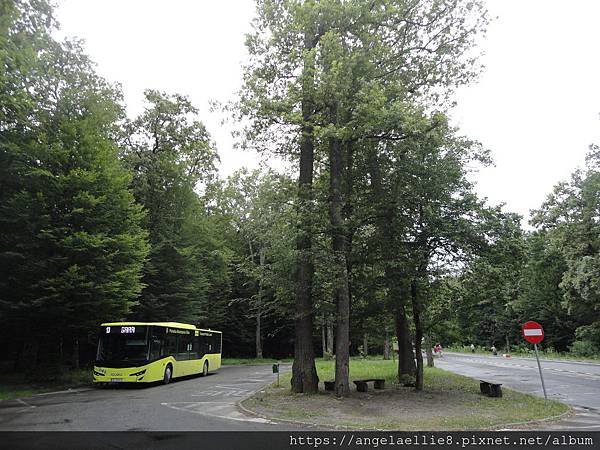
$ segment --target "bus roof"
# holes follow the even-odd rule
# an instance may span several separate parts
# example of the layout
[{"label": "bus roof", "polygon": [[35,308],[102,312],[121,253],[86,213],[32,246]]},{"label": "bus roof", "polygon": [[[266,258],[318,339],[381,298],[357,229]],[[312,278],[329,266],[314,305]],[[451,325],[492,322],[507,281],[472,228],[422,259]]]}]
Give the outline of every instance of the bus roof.
[{"label": "bus roof", "polygon": [[209,329],[202,329],[198,328],[194,325],[175,322],[111,322],[107,323],[102,323],[101,326],[154,326],[175,328],[192,330],[207,331],[221,333],[220,331]]}]

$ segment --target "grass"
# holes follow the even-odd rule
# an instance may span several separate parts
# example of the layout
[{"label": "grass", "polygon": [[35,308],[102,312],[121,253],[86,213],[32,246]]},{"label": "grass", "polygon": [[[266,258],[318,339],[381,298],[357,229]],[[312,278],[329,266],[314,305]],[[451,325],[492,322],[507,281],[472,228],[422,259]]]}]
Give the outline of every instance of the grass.
[{"label": "grass", "polygon": [[[600,362],[600,355],[592,357],[587,357],[577,356],[570,353],[552,352],[538,351],[540,359],[549,359],[566,360],[579,361]],[[520,349],[509,352],[513,356],[535,358],[534,350],[527,351]],[[469,346],[453,346],[445,349],[445,351],[463,353],[472,353]],[[475,349],[475,354],[492,355],[491,351],[479,347]],[[498,349],[498,354],[501,355],[507,351],[504,349]]]},{"label": "grass", "polygon": [[[364,429],[387,429],[411,431],[418,430],[456,430],[497,428],[505,424],[520,423],[557,416],[569,410],[568,406],[555,401],[547,401],[535,396],[503,388],[503,398],[491,398],[480,395],[478,381],[435,368],[425,369],[425,389],[421,392],[395,384],[397,367],[394,362],[374,359],[352,359],[350,366],[350,379],[373,378],[385,378],[386,390],[376,391],[370,387],[368,393],[359,393],[353,390],[347,398],[337,398],[331,393],[322,391],[314,395],[292,394],[289,389],[290,373],[282,375],[280,387],[271,386],[242,403],[250,409],[274,419],[297,420],[323,426],[341,426]],[[333,379],[334,367],[333,361],[317,361],[316,366],[321,381]]]},{"label": "grass", "polygon": [[278,362],[283,363],[291,363],[292,359],[288,358],[288,359],[279,360],[268,358],[222,358],[222,365],[245,365],[268,364],[273,364]]},{"label": "grass", "polygon": [[20,373],[13,373],[0,375],[0,400],[6,400],[24,397],[27,397],[41,393],[83,386],[91,384],[92,379],[91,369],[80,369],[76,370],[66,371],[57,375],[53,380],[45,381],[38,381],[32,380],[26,374]]}]

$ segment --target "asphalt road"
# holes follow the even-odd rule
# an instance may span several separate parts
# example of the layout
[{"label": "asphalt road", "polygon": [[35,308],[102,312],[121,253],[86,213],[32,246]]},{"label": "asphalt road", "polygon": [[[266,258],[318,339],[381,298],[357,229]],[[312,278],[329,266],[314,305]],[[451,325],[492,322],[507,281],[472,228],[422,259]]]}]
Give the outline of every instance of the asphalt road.
[{"label": "asphalt road", "polygon": [[291,430],[300,428],[290,424],[276,424],[261,418],[247,416],[238,410],[236,403],[274,380],[271,366],[242,366],[225,366],[215,373],[208,376],[177,380],[168,385],[95,388],[39,395],[27,398],[0,402],[0,431],[248,431]]},{"label": "asphalt road", "polygon": [[[257,417],[248,416],[238,409],[236,404],[275,379],[270,365],[254,366],[223,366],[219,371],[204,378],[200,377],[180,380],[167,385],[96,388],[38,395],[33,397],[0,402],[0,431],[250,431],[299,430],[307,428],[286,423],[276,423]],[[577,415],[559,424],[549,424],[547,428],[558,429],[600,430],[600,364],[581,363],[564,361],[542,361],[546,386],[550,398],[562,401],[575,407]],[[436,366],[470,377],[498,382],[517,390],[543,396],[535,359],[495,357],[491,356],[445,353],[443,358],[436,359]]]},{"label": "asphalt road", "polygon": [[[567,420],[561,425],[551,424],[548,428],[559,429],[557,428],[600,430],[600,364],[581,362],[551,360],[541,360],[541,364],[548,398],[557,400],[570,405],[574,407],[577,414],[574,418]],[[536,360],[532,358],[507,358],[500,356],[473,355],[446,352],[442,358],[436,359],[435,363],[437,367],[477,379],[500,383],[507,387],[523,392],[531,393],[543,397],[543,392]]]}]

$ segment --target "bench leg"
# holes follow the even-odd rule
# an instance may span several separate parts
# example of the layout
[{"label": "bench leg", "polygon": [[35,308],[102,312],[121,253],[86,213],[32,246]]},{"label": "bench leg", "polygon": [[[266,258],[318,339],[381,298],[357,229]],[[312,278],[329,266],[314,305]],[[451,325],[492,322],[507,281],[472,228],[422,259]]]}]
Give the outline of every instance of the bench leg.
[{"label": "bench leg", "polygon": [[379,381],[379,380],[374,382],[374,388],[377,389],[384,389],[385,383],[385,381],[383,380]]},{"label": "bench leg", "polygon": [[492,385],[489,387],[491,387],[489,396],[492,397],[502,397],[502,390],[500,385]]},{"label": "bench leg", "polygon": [[487,395],[487,396],[491,395],[491,387],[489,383],[484,382],[480,382],[480,391],[483,395]]},{"label": "bench leg", "polygon": [[367,392],[368,390],[368,384],[366,383],[358,383],[356,384],[357,388],[357,391],[360,392]]},{"label": "bench leg", "polygon": [[328,391],[333,391],[335,387],[335,382],[331,381],[325,381],[324,384],[325,390]]}]

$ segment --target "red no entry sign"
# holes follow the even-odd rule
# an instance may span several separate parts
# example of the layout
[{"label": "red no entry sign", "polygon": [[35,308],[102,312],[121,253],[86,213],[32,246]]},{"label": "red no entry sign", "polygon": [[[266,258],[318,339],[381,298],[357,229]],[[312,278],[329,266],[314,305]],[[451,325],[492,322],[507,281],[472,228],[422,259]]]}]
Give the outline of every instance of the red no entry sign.
[{"label": "red no entry sign", "polygon": [[544,332],[542,326],[538,323],[534,321],[527,321],[522,327],[522,334],[525,340],[533,344],[539,344],[544,338]]}]

